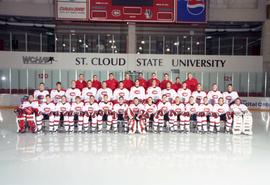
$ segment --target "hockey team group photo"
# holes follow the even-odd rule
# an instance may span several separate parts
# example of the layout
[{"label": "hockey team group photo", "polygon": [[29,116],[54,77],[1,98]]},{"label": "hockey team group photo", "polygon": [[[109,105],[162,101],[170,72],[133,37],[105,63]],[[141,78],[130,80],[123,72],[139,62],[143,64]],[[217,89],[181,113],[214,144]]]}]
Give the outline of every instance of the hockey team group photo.
[{"label": "hockey team group photo", "polygon": [[80,74],[77,81],[72,80],[69,87],[63,87],[61,82],[57,82],[54,89],[48,90],[45,83],[40,83],[34,93],[22,98],[21,105],[15,109],[18,132],[47,133],[120,133],[132,134],[161,133],[165,132],[172,133],[191,133],[206,134],[219,133],[252,135],[252,115],[246,106],[242,103],[237,91],[235,91],[232,84],[227,85],[226,91],[220,92],[217,83],[211,84],[211,89],[203,89],[203,85],[189,72],[186,79],[182,81],[178,76],[173,82],[170,78],[168,73],[163,73],[163,79],[158,79],[156,73],[152,73],[150,79],[145,79],[143,74],[140,71],[133,82],[129,73],[124,74],[124,81],[118,81],[115,77],[113,73],[110,73],[107,80],[100,82],[97,75],[93,75],[92,79],[85,80],[84,74]]}]

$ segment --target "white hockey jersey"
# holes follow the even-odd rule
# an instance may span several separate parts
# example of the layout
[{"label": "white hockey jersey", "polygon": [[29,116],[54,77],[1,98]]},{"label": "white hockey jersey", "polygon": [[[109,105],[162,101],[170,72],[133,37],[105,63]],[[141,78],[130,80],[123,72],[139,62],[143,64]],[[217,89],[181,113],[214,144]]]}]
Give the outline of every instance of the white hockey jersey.
[{"label": "white hockey jersey", "polygon": [[130,100],[133,100],[135,97],[141,100],[144,100],[146,96],[145,95],[145,89],[141,86],[138,87],[134,86],[133,86],[130,91]]},{"label": "white hockey jersey", "polygon": [[112,112],[113,108],[113,104],[110,102],[105,102],[103,101],[99,103],[99,109],[104,111],[108,111],[111,110]]},{"label": "white hockey jersey", "polygon": [[185,108],[185,112],[189,112],[191,114],[196,114],[198,110],[198,104],[196,103],[192,103],[194,104],[187,103],[189,104],[186,104]]},{"label": "white hockey jersey", "polygon": [[197,102],[197,100],[200,104],[204,103],[203,100],[203,98],[207,96],[206,93],[207,92],[201,91],[195,91],[192,93],[192,97],[193,96],[195,101]]},{"label": "white hockey jersey", "polygon": [[129,107],[129,108],[133,114],[139,114],[143,109],[144,111],[144,106],[140,103],[136,105],[135,104],[131,104]]},{"label": "white hockey jersey", "polygon": [[125,88],[122,89],[118,88],[114,90],[113,96],[113,100],[119,100],[120,97],[122,97],[126,100],[129,100],[129,91]]},{"label": "white hockey jersey", "polygon": [[145,113],[146,112],[149,114],[155,114],[157,111],[157,106],[154,104],[149,105],[147,102],[144,106]]},{"label": "white hockey jersey", "polygon": [[59,90],[53,89],[50,94],[51,98],[55,104],[56,103],[57,103],[61,101],[62,96],[66,95],[65,94],[65,91],[63,90],[57,91]]},{"label": "white hockey jersey", "polygon": [[184,89],[182,88],[178,90],[177,93],[179,96],[181,100],[181,102],[185,103],[186,105],[189,101],[189,99],[191,95],[191,90],[189,89]]},{"label": "white hockey jersey", "polygon": [[174,103],[173,105],[172,103],[172,110],[174,111],[178,114],[183,113],[181,112],[185,112],[185,105],[182,103],[178,104]]},{"label": "white hockey jersey", "polygon": [[175,90],[173,89],[163,89],[161,93],[162,93],[162,96],[165,95],[167,96],[168,101],[172,102],[175,98],[176,96],[177,95]]},{"label": "white hockey jersey", "polygon": [[114,105],[113,108],[114,112],[116,112],[118,114],[123,114],[127,111],[128,107],[128,104],[125,103],[121,104],[118,103]]},{"label": "white hockey jersey", "polygon": [[84,112],[88,112],[88,113],[92,114],[98,111],[99,109],[99,105],[98,104],[94,102],[95,103],[91,104],[88,102],[84,104],[86,105],[83,106],[83,110]]},{"label": "white hockey jersey", "polygon": [[225,113],[230,112],[230,110],[228,104],[226,104],[224,103],[223,105],[217,104],[214,105],[213,108],[212,112],[215,113],[219,114],[217,115],[227,114]]},{"label": "white hockey jersey", "polygon": [[159,101],[157,108],[158,110],[162,110],[162,112],[167,112],[171,110],[172,108],[172,106],[170,102],[164,102],[166,103],[160,102]]},{"label": "white hockey jersey", "polygon": [[49,92],[46,90],[42,91],[38,90],[35,90],[34,93],[34,99],[40,101],[42,103],[46,101],[46,97],[45,99],[46,95],[49,95]]},{"label": "white hockey jersey", "polygon": [[235,91],[231,91],[233,92],[224,92],[223,94],[224,102],[229,105],[236,100],[239,96],[237,92]]},{"label": "white hockey jersey", "polygon": [[240,114],[240,115],[245,112],[249,110],[248,109],[246,105],[242,104],[239,105],[233,104],[230,106],[231,111],[235,113],[236,114]]},{"label": "white hockey jersey", "polygon": [[67,99],[67,101],[70,102],[74,102],[76,97],[77,96],[81,96],[81,91],[77,88],[69,88],[68,90],[67,88],[66,94],[65,92]]},{"label": "white hockey jersey", "polygon": [[36,109],[40,108],[39,107],[39,103],[37,100],[32,102],[26,101],[24,101],[21,106],[22,109],[27,108],[31,108],[29,107]]},{"label": "white hockey jersey", "polygon": [[220,91],[209,91],[207,95],[209,103],[211,103],[213,105],[218,103],[218,99],[224,96],[222,94]]},{"label": "white hockey jersey", "polygon": [[70,111],[71,107],[70,103],[66,102],[64,103],[60,102],[59,101],[56,105],[55,109],[56,111],[61,113],[65,113]]},{"label": "white hockey jersey", "polygon": [[100,101],[102,101],[103,100],[105,95],[109,96],[108,97],[108,100],[112,100],[113,98],[112,90],[110,88],[106,88],[104,89],[102,88],[97,91],[96,99]]},{"label": "white hockey jersey", "polygon": [[56,107],[54,103],[50,102],[50,103],[45,102],[43,103],[39,106],[39,112],[41,112],[43,114],[48,114],[52,112],[54,112]]},{"label": "white hockey jersey", "polygon": [[90,97],[91,96],[92,96],[96,97],[97,91],[97,89],[93,87],[90,88],[86,87],[87,88],[83,88],[82,93],[82,98],[84,101],[88,101]]},{"label": "white hockey jersey", "polygon": [[203,112],[207,115],[209,115],[211,113],[213,109],[213,105],[208,103],[209,104],[202,104],[198,105],[197,113],[198,112]]},{"label": "white hockey jersey", "polygon": [[161,88],[159,87],[150,87],[147,89],[146,98],[152,97],[154,101],[160,100],[162,95],[161,94]]},{"label": "white hockey jersey", "polygon": [[79,113],[83,111],[84,103],[82,102],[78,103],[74,102],[71,104],[71,111],[75,113]]}]

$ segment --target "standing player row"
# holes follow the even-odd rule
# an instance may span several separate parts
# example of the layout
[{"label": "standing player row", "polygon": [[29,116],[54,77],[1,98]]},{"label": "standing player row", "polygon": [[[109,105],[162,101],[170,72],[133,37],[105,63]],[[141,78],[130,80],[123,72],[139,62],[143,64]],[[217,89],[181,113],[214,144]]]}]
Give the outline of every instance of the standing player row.
[{"label": "standing player row", "polygon": [[176,91],[171,87],[171,83],[168,82],[165,89],[162,90],[157,84],[156,80],[152,80],[152,86],[148,87],[146,90],[139,84],[139,80],[136,80],[134,86],[132,86],[130,90],[124,88],[124,83],[120,82],[118,87],[113,91],[107,87],[107,83],[105,82],[102,83],[102,87],[98,90],[92,86],[92,81],[87,81],[87,87],[83,88],[82,91],[76,87],[76,82],[74,81],[71,82],[71,87],[66,90],[63,90],[60,82],[56,82],[56,88],[50,91],[45,90],[45,84],[40,82],[39,88],[34,91],[34,99],[44,103],[46,95],[50,95],[54,103],[58,103],[64,94],[67,98],[67,102],[74,102],[76,97],[79,96],[84,101],[88,101],[90,96],[94,96],[96,101],[100,102],[104,100],[104,95],[108,96],[109,101],[112,101],[113,103],[118,102],[120,97],[122,97],[126,100],[131,101],[135,98],[137,98],[141,101],[143,101],[150,97],[152,98],[155,103],[161,100],[162,96],[165,94],[169,102],[173,102],[178,95],[182,103],[188,103],[190,97],[193,96],[195,99],[196,103],[203,103],[203,98],[207,96],[209,103],[213,105],[218,103],[218,99],[222,97],[224,98],[226,104],[232,104],[238,97],[238,92],[234,91],[232,86],[230,83],[227,87],[227,91],[222,93],[218,90],[218,86],[215,84],[212,85],[212,89],[208,93],[203,90],[201,84],[197,84],[196,90],[192,92],[191,90],[187,88],[187,84],[183,83],[181,88]]}]

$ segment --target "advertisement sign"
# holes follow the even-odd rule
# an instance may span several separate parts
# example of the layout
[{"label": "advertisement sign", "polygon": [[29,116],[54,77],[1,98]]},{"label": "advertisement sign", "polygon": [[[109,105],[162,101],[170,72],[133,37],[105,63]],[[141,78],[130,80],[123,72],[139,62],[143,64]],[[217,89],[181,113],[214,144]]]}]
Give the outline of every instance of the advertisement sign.
[{"label": "advertisement sign", "polygon": [[47,69],[62,69],[107,70],[115,70],[148,71],[169,71],[177,69],[181,71],[206,72],[210,71],[215,72],[263,72],[263,60],[262,56],[231,56],[209,55],[157,55],[135,54],[122,54],[100,53],[61,53],[39,52],[18,52],[0,51],[0,68],[12,68]]},{"label": "advertisement sign", "polygon": [[161,0],[90,0],[90,20],[95,21],[123,21],[146,22],[175,22],[175,10],[176,6],[175,4],[175,0],[165,0],[167,1]]},{"label": "advertisement sign", "polygon": [[88,1],[86,0],[76,0],[78,1],[70,0],[57,0],[56,3],[56,19],[59,20],[80,20],[88,20]]},{"label": "advertisement sign", "polygon": [[270,110],[270,98],[268,97],[241,97],[242,103],[246,105],[249,109],[262,110]]},{"label": "advertisement sign", "polygon": [[205,23],[207,20],[207,11],[206,0],[177,0],[177,22],[190,23]]}]

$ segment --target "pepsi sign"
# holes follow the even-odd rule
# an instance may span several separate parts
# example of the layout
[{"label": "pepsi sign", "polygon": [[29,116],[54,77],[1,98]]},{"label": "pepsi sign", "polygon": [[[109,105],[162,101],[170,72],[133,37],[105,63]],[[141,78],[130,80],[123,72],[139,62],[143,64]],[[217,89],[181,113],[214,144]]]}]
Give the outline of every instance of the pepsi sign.
[{"label": "pepsi sign", "polygon": [[206,0],[177,0],[177,20],[178,22],[191,23],[204,23],[206,22],[207,12],[206,8],[207,8],[206,4]]}]

